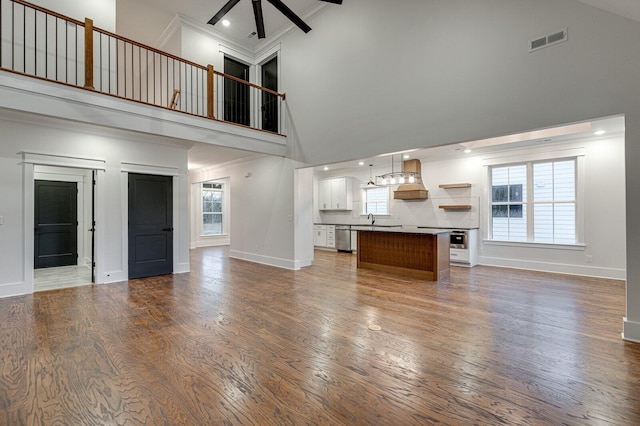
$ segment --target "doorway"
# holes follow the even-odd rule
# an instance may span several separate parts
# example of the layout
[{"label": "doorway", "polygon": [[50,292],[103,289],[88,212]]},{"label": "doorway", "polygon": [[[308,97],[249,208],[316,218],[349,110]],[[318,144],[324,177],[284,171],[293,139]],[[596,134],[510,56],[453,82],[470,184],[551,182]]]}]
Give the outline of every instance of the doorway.
[{"label": "doorway", "polygon": [[[224,81],[224,120],[244,125],[250,125],[250,95],[249,86],[237,81],[226,78]],[[245,81],[249,82],[249,66],[226,56],[224,58],[224,73]]]},{"label": "doorway", "polygon": [[129,173],[128,178],[128,260],[129,270],[128,275],[129,279],[168,274],[173,273],[173,178],[169,176],[163,176]]},{"label": "doorway", "polygon": [[33,254],[32,259],[34,291],[50,290],[89,284],[95,282],[93,271],[95,265],[93,240],[94,232],[94,182],[92,170],[36,165],[34,169],[33,190]]},{"label": "doorway", "polygon": [[[278,133],[278,97],[272,93],[262,92],[262,99],[261,111],[262,115],[262,129]],[[262,86],[266,88],[278,92],[278,60],[277,56],[262,65]]]}]

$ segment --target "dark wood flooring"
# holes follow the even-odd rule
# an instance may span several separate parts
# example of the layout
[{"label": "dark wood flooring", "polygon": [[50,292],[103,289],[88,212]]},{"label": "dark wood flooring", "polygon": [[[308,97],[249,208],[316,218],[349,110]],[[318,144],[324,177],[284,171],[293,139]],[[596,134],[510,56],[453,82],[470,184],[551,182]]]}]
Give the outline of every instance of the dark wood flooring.
[{"label": "dark wood flooring", "polygon": [[[0,300],[0,425],[257,425],[318,424],[427,425],[431,424],[524,425],[640,425],[640,345],[623,341],[620,335],[625,308],[624,282],[483,267],[453,268],[449,279],[434,283],[357,269],[354,255],[317,251],[314,266],[295,272],[227,258],[224,247],[192,250],[191,273],[134,280],[123,283],[56,290]],[[370,323],[382,326],[381,332],[368,330]]]}]

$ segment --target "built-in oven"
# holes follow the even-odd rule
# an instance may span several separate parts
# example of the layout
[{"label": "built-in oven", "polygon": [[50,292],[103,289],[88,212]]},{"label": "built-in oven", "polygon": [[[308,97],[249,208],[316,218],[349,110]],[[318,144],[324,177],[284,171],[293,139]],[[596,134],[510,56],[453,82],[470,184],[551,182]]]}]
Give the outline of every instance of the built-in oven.
[{"label": "built-in oven", "polygon": [[450,248],[455,249],[466,249],[468,246],[468,230],[452,230],[450,233]]}]

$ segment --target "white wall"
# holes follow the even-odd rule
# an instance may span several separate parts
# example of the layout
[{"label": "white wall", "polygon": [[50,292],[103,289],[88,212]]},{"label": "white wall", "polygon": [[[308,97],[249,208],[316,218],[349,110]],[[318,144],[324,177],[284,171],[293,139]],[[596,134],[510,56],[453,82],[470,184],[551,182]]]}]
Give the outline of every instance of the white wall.
[{"label": "white wall", "polygon": [[[472,155],[459,159],[432,161],[422,157],[422,173],[425,186],[429,191],[429,199],[422,201],[404,201],[391,199],[389,216],[376,216],[376,224],[458,227],[466,227],[467,223],[478,219],[481,240],[488,239],[489,212],[488,199],[487,159],[509,162],[516,158],[522,161],[542,152],[584,149],[584,180],[578,182],[584,189],[583,209],[585,222],[584,227],[584,246],[570,250],[566,247],[518,244],[499,244],[481,241],[479,246],[480,264],[511,267],[619,279],[625,279],[626,271],[624,170],[624,136],[616,135],[589,141],[578,141],[562,144],[546,145],[542,149],[512,150],[484,155]],[[352,212],[321,212],[315,207],[314,216],[317,223],[332,223],[359,224],[368,223],[366,217],[361,215],[362,207],[360,189],[354,187],[354,203]],[[363,184],[369,179],[369,169],[366,165],[348,170],[317,173],[317,178],[342,175],[354,176]],[[445,211],[438,208],[439,204],[465,204],[472,199],[472,211]],[[473,187],[462,189],[440,189],[439,185],[448,183],[471,183]],[[390,162],[385,169],[386,157],[374,168],[374,173],[379,174],[390,171]],[[587,255],[591,256],[591,262],[587,261]]]},{"label": "white wall", "polygon": [[126,170],[135,170],[152,174],[174,173],[174,272],[185,272],[189,270],[188,248],[189,244],[188,219],[187,149],[159,138],[111,131],[107,129],[76,126],[50,119],[19,114],[4,111],[0,120],[0,192],[3,202],[0,206],[0,213],[4,224],[0,228],[0,297],[30,292],[32,288],[32,271],[24,267],[32,264],[32,259],[27,259],[28,248],[34,238],[25,238],[34,211],[28,209],[29,188],[33,186],[33,165],[31,169],[31,182],[28,178],[29,164],[22,164],[22,152],[34,153],[53,160],[80,164],[87,161],[104,164],[105,171],[101,172],[97,187],[99,203],[96,213],[98,235],[103,235],[97,247],[97,261],[99,274],[96,278],[99,283],[126,280],[128,271],[126,242],[127,234],[126,216],[127,202]]},{"label": "white wall", "polygon": [[308,266],[310,259],[296,259],[294,221],[295,208],[294,169],[301,164],[279,157],[267,156],[189,173],[189,183],[200,182],[228,177],[231,197],[231,233],[230,256],[236,258],[292,269]]},{"label": "white wall", "polygon": [[116,29],[116,0],[86,0],[82,1],[72,0],[33,0],[32,3],[83,22],[85,18],[91,18],[94,22],[94,26],[114,33]]}]

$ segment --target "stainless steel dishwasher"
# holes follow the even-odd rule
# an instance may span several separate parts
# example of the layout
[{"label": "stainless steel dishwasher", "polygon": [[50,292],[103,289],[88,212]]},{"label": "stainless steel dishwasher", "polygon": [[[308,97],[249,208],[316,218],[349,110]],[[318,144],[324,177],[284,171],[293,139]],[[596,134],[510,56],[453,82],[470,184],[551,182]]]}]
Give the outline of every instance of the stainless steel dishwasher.
[{"label": "stainless steel dishwasher", "polygon": [[338,251],[342,251],[351,252],[351,234],[350,225],[335,225],[335,246]]}]

